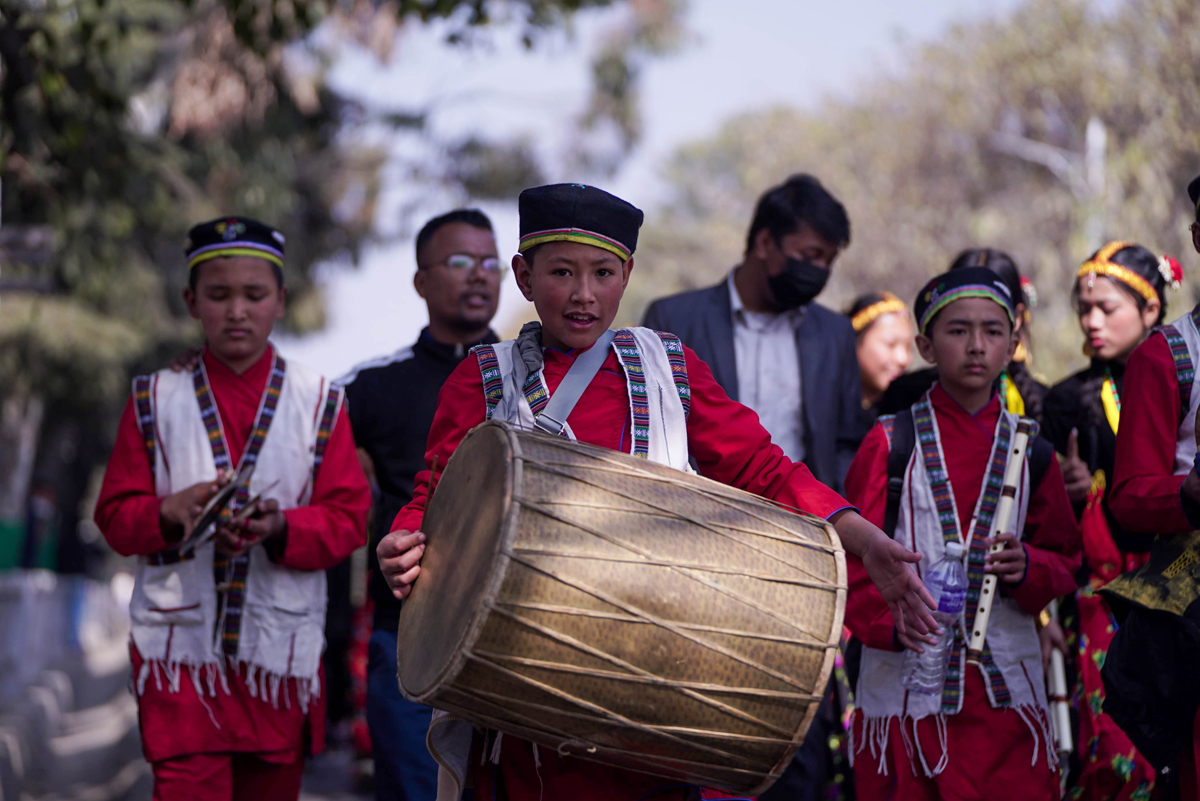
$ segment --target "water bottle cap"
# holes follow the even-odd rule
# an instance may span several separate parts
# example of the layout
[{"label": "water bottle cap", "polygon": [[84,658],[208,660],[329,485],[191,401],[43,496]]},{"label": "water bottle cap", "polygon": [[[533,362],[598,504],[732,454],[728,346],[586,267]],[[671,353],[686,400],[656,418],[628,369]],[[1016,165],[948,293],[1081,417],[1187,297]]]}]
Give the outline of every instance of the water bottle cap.
[{"label": "water bottle cap", "polygon": [[961,542],[950,542],[945,544],[945,552],[948,557],[956,559],[960,559],[962,556],[965,548]]}]

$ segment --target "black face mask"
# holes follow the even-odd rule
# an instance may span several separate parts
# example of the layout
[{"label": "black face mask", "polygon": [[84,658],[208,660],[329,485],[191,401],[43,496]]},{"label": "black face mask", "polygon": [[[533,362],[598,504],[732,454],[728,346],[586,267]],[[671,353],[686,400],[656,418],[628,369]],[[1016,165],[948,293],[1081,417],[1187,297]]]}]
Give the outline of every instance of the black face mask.
[{"label": "black face mask", "polygon": [[810,261],[787,257],[782,272],[778,275],[768,277],[768,286],[779,310],[792,310],[810,302],[822,291],[828,280],[830,271]]}]

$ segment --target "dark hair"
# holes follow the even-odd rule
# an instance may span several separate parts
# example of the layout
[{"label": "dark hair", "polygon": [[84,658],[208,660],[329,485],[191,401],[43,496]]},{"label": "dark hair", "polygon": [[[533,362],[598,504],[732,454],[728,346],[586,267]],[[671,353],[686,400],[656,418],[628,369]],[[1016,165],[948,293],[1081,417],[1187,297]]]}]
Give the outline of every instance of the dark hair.
[{"label": "dark hair", "polygon": [[423,268],[421,261],[421,253],[438,230],[446,225],[456,223],[464,223],[479,229],[495,233],[490,219],[482,211],[472,208],[459,208],[431,219],[418,232],[415,243],[415,250],[419,269]]},{"label": "dark hair", "polygon": [[[189,269],[188,286],[193,293],[195,292],[198,280],[198,270],[204,266],[207,262],[201,262]],[[277,283],[277,288],[281,290],[284,285],[284,279],[282,271],[280,267],[274,263],[264,258],[263,261],[267,262],[272,268],[273,273]],[[221,259],[226,257],[217,257]]]},{"label": "dark hair", "polygon": [[824,239],[840,248],[850,243],[850,223],[844,206],[825,189],[818,179],[808,174],[797,174],[788,178],[784,183],[769,190],[759,198],[747,238],[746,251],[751,251],[758,232],[766,228],[776,241],[796,231],[802,223],[808,223]]},{"label": "dark hair", "polygon": [[[1134,244],[1119,250],[1109,258],[1112,262],[1128,269],[1142,277],[1153,287],[1160,303],[1160,311],[1154,325],[1162,324],[1167,311],[1166,280],[1159,268],[1159,258],[1142,246]],[[1112,279],[1116,286],[1136,302],[1139,312],[1144,311],[1148,303],[1147,299],[1139,292],[1124,282],[1117,279]],[[1073,304],[1078,300],[1080,279],[1076,279],[1071,295]],[[1093,261],[1101,251],[1096,251],[1087,260]]]},{"label": "dark hair", "polygon": [[[992,248],[973,248],[961,251],[951,264],[950,270],[968,267],[985,267],[996,273],[1010,293],[1014,307],[1021,303],[1024,307],[1027,323],[1030,305],[1021,283],[1021,274],[1013,258],[1006,252]],[[1024,400],[1027,416],[1041,423],[1042,415],[1043,391],[1024,362],[1012,361],[1007,368],[1009,376]],[[1031,350],[1030,326],[1023,323],[1018,333],[1019,340],[1026,350]]]}]

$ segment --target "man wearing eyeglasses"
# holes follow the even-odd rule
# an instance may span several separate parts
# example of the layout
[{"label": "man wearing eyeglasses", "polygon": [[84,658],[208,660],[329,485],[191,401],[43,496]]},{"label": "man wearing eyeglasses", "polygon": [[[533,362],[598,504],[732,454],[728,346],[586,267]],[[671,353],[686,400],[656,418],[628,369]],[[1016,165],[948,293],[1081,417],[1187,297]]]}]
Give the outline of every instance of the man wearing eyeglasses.
[{"label": "man wearing eyeglasses", "polygon": [[416,237],[417,268],[413,285],[428,307],[429,323],[414,344],[391,355],[362,363],[339,382],[345,385],[352,430],[361,455],[368,456],[378,490],[369,555],[371,567],[370,591],[374,606],[373,632],[369,644],[367,717],[374,753],[376,798],[381,801],[434,799],[436,792],[437,768],[424,743],[432,710],[402,698],[397,685],[397,631],[400,606],[380,574],[374,549],[401,508],[411,499],[415,474],[424,469],[425,445],[442,385],[474,345],[499,341],[489,325],[497,309],[502,271],[491,221],[476,209],[457,209],[428,221]]}]

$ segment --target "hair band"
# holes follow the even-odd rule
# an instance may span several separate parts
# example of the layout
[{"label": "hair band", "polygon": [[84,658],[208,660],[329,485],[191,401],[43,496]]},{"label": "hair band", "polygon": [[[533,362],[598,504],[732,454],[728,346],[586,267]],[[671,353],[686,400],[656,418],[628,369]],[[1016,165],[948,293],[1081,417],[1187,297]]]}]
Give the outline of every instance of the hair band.
[{"label": "hair band", "polygon": [[1142,296],[1148,302],[1160,301],[1158,293],[1146,279],[1134,271],[1111,261],[1111,257],[1121,250],[1133,246],[1133,243],[1122,241],[1114,241],[1105,246],[1093,258],[1082,265],[1077,274],[1077,279],[1099,275],[1120,281]]},{"label": "hair band", "polygon": [[908,311],[907,306],[903,301],[894,296],[888,296],[883,299],[860,310],[851,317],[851,324],[856,334],[863,331],[881,316],[892,313],[903,313],[906,317]]}]

